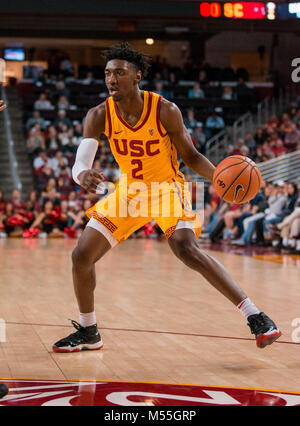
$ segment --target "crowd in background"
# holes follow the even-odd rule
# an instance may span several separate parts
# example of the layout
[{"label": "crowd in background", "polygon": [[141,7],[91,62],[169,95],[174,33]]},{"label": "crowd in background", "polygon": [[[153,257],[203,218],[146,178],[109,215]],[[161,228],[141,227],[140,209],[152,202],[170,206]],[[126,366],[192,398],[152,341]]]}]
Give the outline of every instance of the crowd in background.
[{"label": "crowd in background", "polygon": [[209,240],[214,243],[224,241],[236,246],[272,246],[277,250],[281,250],[287,253],[300,253],[300,195],[297,184],[280,181],[275,183],[267,182],[263,181],[262,185],[259,192],[253,200],[246,204],[242,205],[234,205],[224,202],[215,192],[213,185],[210,186],[206,195],[205,212],[205,221],[201,238],[204,240]]},{"label": "crowd in background", "polygon": [[[0,237],[72,237],[78,237],[88,221],[85,211],[100,198],[88,194],[73,181],[71,172],[75,159],[77,149],[83,137],[84,120],[71,120],[67,114],[74,106],[71,102],[71,94],[66,83],[74,78],[72,64],[65,58],[58,72],[41,72],[34,80],[35,85],[39,87],[51,83],[54,90],[43,90],[34,102],[32,116],[26,119],[24,126],[28,154],[32,163],[35,185],[35,189],[26,201],[21,200],[19,190],[14,190],[10,200],[5,201],[0,191]],[[215,242],[225,237],[240,245],[250,243],[254,241],[261,218],[255,223],[256,227],[249,238],[250,230],[244,237],[244,225],[252,221],[248,218],[267,211],[270,196],[287,200],[272,223],[277,223],[295,208],[297,190],[292,194],[292,184],[277,185],[267,184],[250,204],[243,206],[230,206],[218,199],[212,186],[207,194],[204,236]],[[274,116],[253,134],[248,133],[245,139],[238,139],[237,146],[229,145],[227,149],[227,155],[241,154],[249,157],[258,162],[265,161],[296,149],[300,149],[300,105],[293,105],[289,112],[280,117]],[[152,68],[152,89],[168,99],[173,100],[172,88],[176,87],[178,80],[184,78],[196,80],[193,86],[188,92],[188,99],[203,99],[210,80],[217,71],[206,65],[197,68],[191,63],[187,63],[184,70],[169,67],[164,63],[156,62]],[[206,155],[206,141],[216,132],[224,128],[226,124],[219,109],[213,109],[204,123],[197,120],[194,108],[188,108],[184,113],[184,122],[198,151]],[[120,170],[111,153],[107,137],[103,134],[94,165],[95,169],[103,171],[107,181],[118,182]],[[226,86],[222,88],[222,98],[230,100],[245,96],[247,92],[245,81],[248,77],[245,69],[237,73],[227,71],[227,80],[239,81],[235,89]],[[161,232],[154,222],[136,232],[134,236],[161,237]],[[80,80],[83,85],[92,85],[100,76],[86,69]],[[43,118],[42,111],[52,109],[57,111],[55,120],[50,121]],[[262,240],[264,244],[270,231],[267,227],[269,223],[263,222]],[[291,196],[293,201],[289,204]],[[262,206],[264,201],[265,211]]]}]

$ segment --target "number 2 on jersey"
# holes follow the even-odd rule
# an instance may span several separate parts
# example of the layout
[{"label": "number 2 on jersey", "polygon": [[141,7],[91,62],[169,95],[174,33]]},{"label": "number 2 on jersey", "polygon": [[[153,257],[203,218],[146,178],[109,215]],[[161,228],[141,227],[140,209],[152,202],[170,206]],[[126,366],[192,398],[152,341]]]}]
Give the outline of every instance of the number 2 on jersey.
[{"label": "number 2 on jersey", "polygon": [[135,159],[131,161],[132,166],[133,165],[136,165],[136,167],[132,169],[132,177],[135,179],[143,179],[143,174],[138,174],[138,172],[139,172],[143,169],[143,165],[141,160],[139,159]]}]

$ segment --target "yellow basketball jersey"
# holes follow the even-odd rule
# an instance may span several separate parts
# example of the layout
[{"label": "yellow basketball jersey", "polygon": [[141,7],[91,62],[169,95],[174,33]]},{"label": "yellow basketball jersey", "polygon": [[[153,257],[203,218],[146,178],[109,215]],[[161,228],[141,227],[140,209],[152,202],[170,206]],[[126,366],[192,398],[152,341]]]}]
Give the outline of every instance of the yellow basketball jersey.
[{"label": "yellow basketball jersey", "polygon": [[116,102],[111,97],[106,100],[106,110],[105,133],[109,140],[112,153],[120,167],[122,174],[127,176],[127,182],[129,183],[141,181],[147,184],[153,182],[165,182],[172,181],[176,176],[178,172],[179,166],[177,159],[177,152],[166,131],[160,121],[160,110],[161,96],[155,93],[144,91],[144,105],[142,114],[137,124],[133,127],[128,124],[122,117],[118,109]]}]

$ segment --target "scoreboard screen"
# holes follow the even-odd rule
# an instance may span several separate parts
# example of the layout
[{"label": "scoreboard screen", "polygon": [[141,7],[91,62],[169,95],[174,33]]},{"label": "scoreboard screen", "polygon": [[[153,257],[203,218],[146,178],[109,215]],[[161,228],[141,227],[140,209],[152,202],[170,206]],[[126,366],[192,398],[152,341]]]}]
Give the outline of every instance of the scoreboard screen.
[{"label": "scoreboard screen", "polygon": [[208,1],[204,2],[200,2],[200,16],[204,18],[242,19],[255,20],[273,20],[300,19],[300,1],[280,4],[273,2],[235,2]]}]

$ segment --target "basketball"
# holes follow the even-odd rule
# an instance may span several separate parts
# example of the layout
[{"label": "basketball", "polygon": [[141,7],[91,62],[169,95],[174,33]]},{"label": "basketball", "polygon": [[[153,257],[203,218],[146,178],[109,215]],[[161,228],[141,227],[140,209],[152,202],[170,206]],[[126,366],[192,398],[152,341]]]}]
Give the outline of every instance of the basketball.
[{"label": "basketball", "polygon": [[220,197],[227,202],[231,203],[240,204],[247,203],[255,197],[260,188],[262,179],[261,174],[256,164],[250,158],[239,155],[233,155],[222,160],[217,166],[214,173],[213,182],[215,190]]}]

